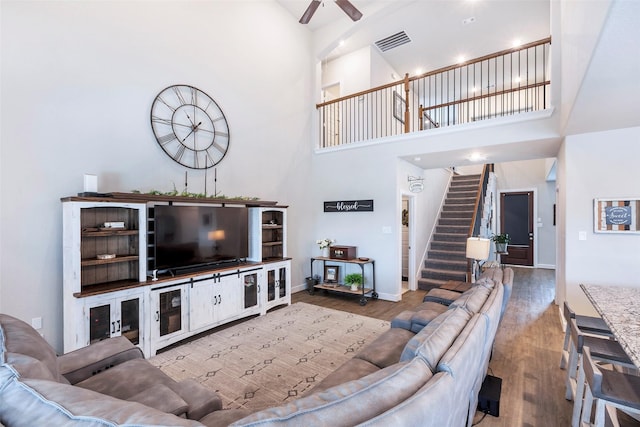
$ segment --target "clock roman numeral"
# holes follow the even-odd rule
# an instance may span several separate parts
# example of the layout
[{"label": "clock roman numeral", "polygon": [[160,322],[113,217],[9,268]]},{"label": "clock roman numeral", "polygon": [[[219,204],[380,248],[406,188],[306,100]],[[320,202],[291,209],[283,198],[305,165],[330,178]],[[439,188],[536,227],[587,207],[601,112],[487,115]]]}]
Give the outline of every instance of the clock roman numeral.
[{"label": "clock roman numeral", "polygon": [[165,145],[170,142],[178,138],[176,136],[174,133],[170,133],[168,134],[158,138],[158,142],[162,145]]},{"label": "clock roman numeral", "polygon": [[181,91],[176,87],[173,87],[173,90],[181,105],[183,105],[187,104],[187,103],[184,98]]},{"label": "clock roman numeral", "polygon": [[181,144],[179,147],[177,152],[172,156],[175,161],[180,162],[180,161],[184,154],[186,148],[187,147]]},{"label": "clock roman numeral", "polygon": [[197,91],[195,88],[191,87],[190,86],[191,100],[191,104],[196,105],[197,105]]},{"label": "clock roman numeral", "polygon": [[175,108],[164,100],[161,96],[158,96],[157,99],[159,101],[169,108],[172,112],[175,112],[176,108]]},{"label": "clock roman numeral", "polygon": [[152,122],[161,124],[170,125],[171,125],[171,121],[172,120],[163,118],[156,116],[152,116]]}]

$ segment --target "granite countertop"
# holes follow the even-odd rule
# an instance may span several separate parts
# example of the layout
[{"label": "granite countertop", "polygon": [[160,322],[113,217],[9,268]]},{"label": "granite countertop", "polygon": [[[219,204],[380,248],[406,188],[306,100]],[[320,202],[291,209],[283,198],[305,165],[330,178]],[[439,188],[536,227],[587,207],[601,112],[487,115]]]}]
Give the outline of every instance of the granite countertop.
[{"label": "granite countertop", "polygon": [[613,286],[587,285],[580,284],[581,287],[588,298],[613,332],[614,336],[620,343],[623,348],[635,365],[640,368],[640,288],[618,287]]}]

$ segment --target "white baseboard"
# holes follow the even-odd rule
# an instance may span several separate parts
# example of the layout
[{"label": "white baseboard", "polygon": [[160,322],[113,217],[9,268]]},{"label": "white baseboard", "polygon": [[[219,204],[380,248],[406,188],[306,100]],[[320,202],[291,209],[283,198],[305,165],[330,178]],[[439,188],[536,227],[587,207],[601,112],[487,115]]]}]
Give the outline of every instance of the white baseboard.
[{"label": "white baseboard", "polygon": [[536,268],[546,269],[550,269],[555,270],[556,268],[556,266],[555,265],[547,264],[538,264],[537,263]]}]

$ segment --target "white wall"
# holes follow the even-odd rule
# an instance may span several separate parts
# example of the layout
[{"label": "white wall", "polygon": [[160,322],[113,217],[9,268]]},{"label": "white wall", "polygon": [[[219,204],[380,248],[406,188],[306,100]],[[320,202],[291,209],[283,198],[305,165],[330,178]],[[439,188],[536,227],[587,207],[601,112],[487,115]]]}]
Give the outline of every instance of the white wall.
[{"label": "white wall", "polygon": [[[640,145],[636,144],[640,138],[640,127],[571,136],[566,138],[559,160],[558,184],[561,198],[565,199],[563,217],[563,228],[560,235],[566,249],[566,254],[559,253],[559,263],[564,257],[565,265],[563,275],[558,278],[565,289],[558,295],[566,293],[566,298],[576,312],[596,313],[578,285],[584,283],[617,286],[640,287],[640,234],[618,234],[594,233],[594,198],[640,198],[640,171],[637,166],[637,160],[640,156]],[[578,236],[581,231],[586,232],[587,240],[579,240]]]},{"label": "white wall", "polygon": [[534,255],[535,266],[554,269],[556,260],[556,243],[555,238],[556,228],[553,224],[553,206],[555,202],[555,182],[546,181],[547,168],[546,159],[500,163],[495,165],[495,171],[497,178],[497,192],[528,190],[535,190],[534,232],[535,236]]},{"label": "white wall", "polygon": [[[83,173],[96,173],[99,180],[99,191],[171,190],[174,184],[182,190],[185,169],[166,156],[154,140],[149,121],[149,110],[154,98],[164,87],[174,84],[191,84],[205,91],[219,103],[227,118],[231,132],[231,147],[218,168],[218,190],[227,196],[247,195],[291,205],[288,249],[294,255],[293,284],[302,283],[310,252],[305,242],[316,237],[305,223],[310,216],[309,194],[311,143],[311,120],[315,119],[313,104],[313,66],[310,33],[275,2],[171,2],[159,1],[129,2],[1,1],[2,69],[1,128],[1,232],[0,311],[25,319],[42,316],[44,337],[59,350],[62,346],[62,305],[61,198],[82,191]],[[202,192],[204,172],[189,171],[189,191]]]},{"label": "white wall", "polygon": [[370,81],[370,67],[371,61],[370,48],[366,47],[346,55],[340,57],[326,63],[323,62],[321,67],[322,73],[322,87],[340,82],[340,96],[344,96],[371,88]]}]

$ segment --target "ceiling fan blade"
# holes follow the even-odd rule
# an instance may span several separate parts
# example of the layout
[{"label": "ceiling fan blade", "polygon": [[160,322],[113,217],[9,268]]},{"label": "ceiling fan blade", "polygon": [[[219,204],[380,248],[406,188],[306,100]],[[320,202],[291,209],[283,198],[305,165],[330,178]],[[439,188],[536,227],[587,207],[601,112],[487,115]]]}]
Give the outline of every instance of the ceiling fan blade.
[{"label": "ceiling fan blade", "polygon": [[358,21],[363,16],[361,12],[348,0],[335,0],[335,3],[354,21]]},{"label": "ceiling fan blade", "polygon": [[307,24],[310,20],[314,14],[321,3],[321,0],[312,0],[308,7],[302,16],[299,21],[299,23],[303,24]]}]

